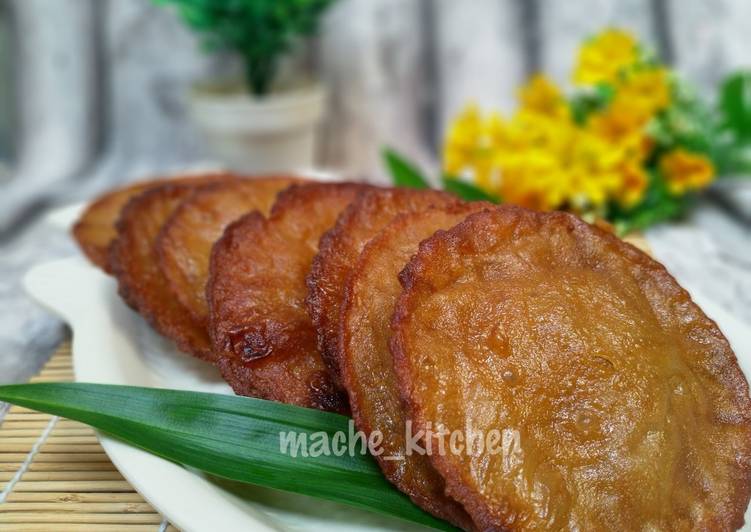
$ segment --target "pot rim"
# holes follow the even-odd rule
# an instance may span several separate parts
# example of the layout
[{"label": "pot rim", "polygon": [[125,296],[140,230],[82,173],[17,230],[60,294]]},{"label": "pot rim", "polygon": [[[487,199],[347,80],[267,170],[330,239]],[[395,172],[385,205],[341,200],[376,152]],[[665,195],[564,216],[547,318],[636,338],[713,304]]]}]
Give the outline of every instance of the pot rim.
[{"label": "pot rim", "polygon": [[219,107],[226,112],[228,108],[241,108],[246,112],[255,109],[259,111],[268,112],[276,110],[285,110],[298,107],[321,106],[327,94],[325,88],[320,82],[313,81],[285,90],[274,92],[262,97],[257,97],[246,91],[240,91],[228,93],[211,92],[205,88],[210,85],[204,84],[194,84],[191,88],[189,95],[192,102],[196,105],[203,107]]}]

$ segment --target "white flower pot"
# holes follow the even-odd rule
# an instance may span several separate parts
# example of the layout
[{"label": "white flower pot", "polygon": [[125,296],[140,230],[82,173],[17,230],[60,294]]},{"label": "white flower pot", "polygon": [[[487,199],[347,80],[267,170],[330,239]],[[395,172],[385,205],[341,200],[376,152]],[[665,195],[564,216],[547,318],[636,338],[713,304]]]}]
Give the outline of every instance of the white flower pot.
[{"label": "white flower pot", "polygon": [[325,105],[325,93],[322,86],[315,84],[305,86],[259,98],[237,91],[231,92],[209,91],[198,88],[192,92],[190,100],[190,112],[213,154],[222,162],[232,169],[250,173],[261,173],[311,170],[314,166],[316,127],[322,116]]}]

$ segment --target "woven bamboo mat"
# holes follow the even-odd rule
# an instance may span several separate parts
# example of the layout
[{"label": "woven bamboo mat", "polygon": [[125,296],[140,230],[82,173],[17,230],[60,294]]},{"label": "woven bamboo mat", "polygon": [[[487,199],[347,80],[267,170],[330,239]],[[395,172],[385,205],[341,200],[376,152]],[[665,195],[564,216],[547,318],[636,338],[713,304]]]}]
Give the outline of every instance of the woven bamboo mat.
[{"label": "woven bamboo mat", "polygon": [[[73,531],[77,532],[96,531],[101,532],[116,531],[131,532],[176,530],[141,497],[119,473],[104,452],[91,428],[79,423],[15,406],[0,404],[0,439],[0,530],[7,531],[42,532]],[[74,379],[69,342],[64,342],[39,374],[30,382],[70,381]]]}]

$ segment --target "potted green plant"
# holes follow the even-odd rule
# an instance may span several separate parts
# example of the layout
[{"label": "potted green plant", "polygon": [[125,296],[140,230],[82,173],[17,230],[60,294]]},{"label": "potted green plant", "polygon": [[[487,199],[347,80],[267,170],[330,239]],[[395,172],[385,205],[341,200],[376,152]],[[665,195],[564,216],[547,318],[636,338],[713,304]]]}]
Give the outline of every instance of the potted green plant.
[{"label": "potted green plant", "polygon": [[281,61],[306,37],[315,33],[320,16],[334,0],[155,0],[161,4],[174,5],[182,19],[199,35],[207,50],[228,50],[237,54],[244,64],[244,80],[216,80],[196,84],[190,94],[190,113],[215,155],[234,169],[250,172],[266,172],[310,169],[313,165],[316,126],[322,116],[325,105],[325,90],[302,71],[283,81],[278,75]]}]

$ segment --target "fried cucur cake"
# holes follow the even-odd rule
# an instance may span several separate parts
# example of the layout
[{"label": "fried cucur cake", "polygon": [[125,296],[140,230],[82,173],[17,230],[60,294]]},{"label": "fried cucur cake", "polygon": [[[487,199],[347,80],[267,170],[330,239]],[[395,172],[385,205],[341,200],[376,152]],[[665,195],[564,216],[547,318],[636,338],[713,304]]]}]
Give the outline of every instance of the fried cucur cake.
[{"label": "fried cucur cake", "polygon": [[163,182],[159,181],[138,182],[122,188],[108,192],[99,197],[88,206],[72,228],[72,234],[81,249],[90,261],[103,270],[110,273],[108,258],[109,247],[117,234],[115,224],[123,207],[130,199],[138,194]]},{"label": "fried cucur cake", "polygon": [[310,273],[307,278],[308,292],[307,303],[310,315],[318,333],[319,348],[337,386],[342,387],[338,358],[338,331],[340,307],[344,296],[344,285],[359,254],[365,244],[399,213],[421,210],[433,205],[445,205],[459,202],[456,197],[440,191],[403,188],[373,189],[363,194],[340,215],[334,226],[322,236],[318,253],[314,258]]},{"label": "fried cucur cake", "polygon": [[[88,205],[72,229],[72,233],[79,246],[90,261],[108,273],[112,273],[108,263],[109,257],[109,247],[117,235],[117,231],[115,225],[122,209],[130,199],[151,188],[157,187],[168,182],[173,183],[189,182],[194,179],[202,180],[207,178],[206,174],[173,178],[160,178],[138,182],[105,193]],[[222,177],[227,175],[217,173],[214,177]]]},{"label": "fried cucur cake", "polygon": [[213,360],[210,345],[205,327],[196,322],[171,292],[167,281],[159,267],[155,244],[160,230],[181,202],[191,194],[195,187],[231,177],[213,175],[200,179],[193,179],[189,182],[166,183],[148,190],[133,198],[125,205],[117,222],[117,237],[111,245],[109,262],[113,274],[117,279],[119,292],[122,298],[148,321],[158,332],[175,341],[181,350],[207,360]]},{"label": "fried cucur cake", "polygon": [[518,208],[501,208],[473,215],[447,232],[440,232],[424,242],[399,277],[404,288],[395,309],[391,347],[400,390],[416,430],[432,427],[431,443],[437,448],[440,431],[471,430],[471,453],[458,444],[430,455],[431,463],[446,481],[447,493],[462,503],[480,529],[661,530],[729,530],[741,527],[751,488],[751,404],[748,385],[726,339],[661,265],[626,243],[565,213],[536,213]]},{"label": "fried cucur cake", "polygon": [[257,213],[252,213],[229,225],[212,250],[207,295],[210,310],[209,329],[214,349],[220,356],[219,366],[225,378],[237,393],[309,407],[342,412],[347,410],[346,397],[333,386],[316,344],[315,330],[305,308],[306,285],[305,281],[321,235],[333,225],[338,215],[367,186],[347,183],[333,184],[320,183],[292,187],[280,193],[268,219]]},{"label": "fried cucur cake", "polygon": [[345,288],[345,296],[341,312],[339,352],[343,381],[348,392],[351,411],[358,429],[369,435],[374,429],[383,434],[382,455],[375,456],[386,477],[423,509],[466,529],[472,523],[459,503],[444,495],[444,480],[432,467],[427,456],[407,453],[405,435],[405,415],[401,404],[388,343],[391,334],[390,322],[396,300],[402,291],[397,275],[416,251],[419,243],[441,229],[447,229],[460,222],[470,214],[493,206],[485,203],[465,203],[444,206],[398,216],[366,245],[353,267],[353,271]]},{"label": "fried cucur cake", "polygon": [[205,297],[205,287],[208,276],[209,260],[212,245],[222,234],[228,224],[246,213],[257,210],[267,216],[278,192],[301,180],[289,177],[268,177],[266,178],[227,180],[196,188],[177,208],[167,221],[159,234],[156,245],[160,266],[174,295],[200,324],[207,325],[208,309]]}]

